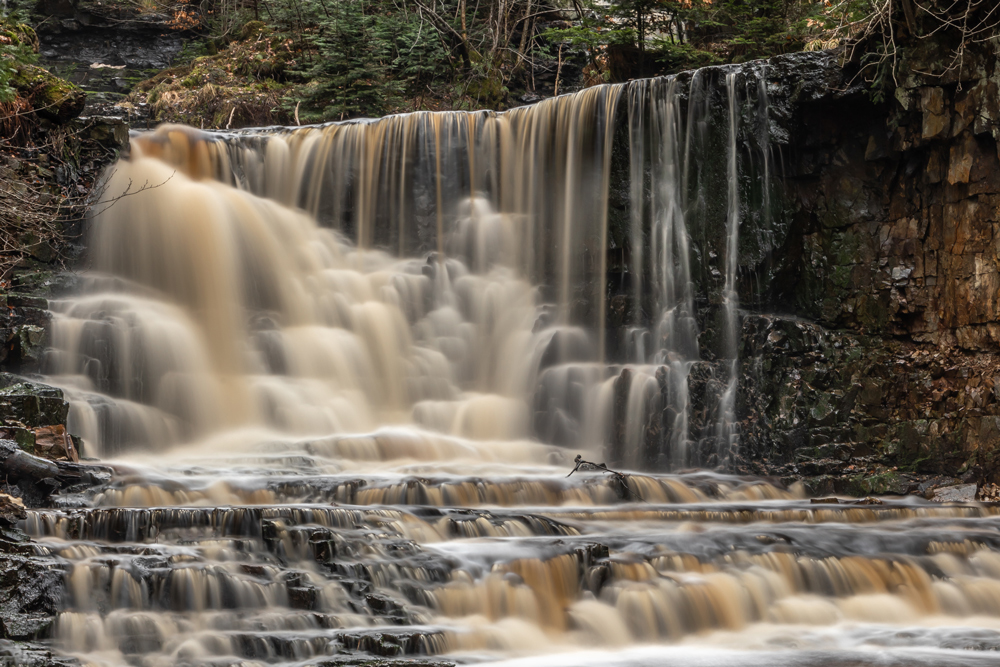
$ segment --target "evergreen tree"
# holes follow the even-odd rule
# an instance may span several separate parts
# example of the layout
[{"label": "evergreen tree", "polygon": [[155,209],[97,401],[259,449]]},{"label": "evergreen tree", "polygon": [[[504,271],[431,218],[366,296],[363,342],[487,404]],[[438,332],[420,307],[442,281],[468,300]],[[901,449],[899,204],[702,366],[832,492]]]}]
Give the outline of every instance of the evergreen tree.
[{"label": "evergreen tree", "polygon": [[378,4],[365,0],[338,0],[326,8],[325,15],[319,18],[316,34],[310,39],[316,52],[312,66],[307,71],[309,78],[316,83],[309,88],[309,96],[304,100],[326,118],[350,117],[380,114],[399,91],[388,76],[390,68],[392,45],[386,37],[375,12]]}]

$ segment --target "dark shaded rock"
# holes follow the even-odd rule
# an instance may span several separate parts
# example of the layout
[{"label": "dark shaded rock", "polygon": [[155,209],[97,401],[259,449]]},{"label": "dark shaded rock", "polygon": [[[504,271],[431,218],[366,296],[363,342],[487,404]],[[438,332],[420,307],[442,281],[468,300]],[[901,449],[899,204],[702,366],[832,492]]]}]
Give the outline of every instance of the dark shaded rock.
[{"label": "dark shaded rock", "polygon": [[78,118],[73,122],[73,127],[83,134],[88,140],[106,148],[123,151],[129,146],[129,124],[121,118],[110,116],[88,116]]},{"label": "dark shaded rock", "polygon": [[70,406],[63,398],[62,390],[7,373],[1,373],[0,378],[0,414],[6,422],[13,421],[28,427],[39,427],[65,424]]},{"label": "dark shaded rock", "polygon": [[48,341],[47,327],[51,317],[48,311],[46,299],[20,294],[0,294],[0,310],[4,313],[0,317],[0,370],[18,373],[30,373],[39,371],[43,354]]},{"label": "dark shaded rock", "polygon": [[139,6],[116,3],[104,3],[85,0],[42,0],[35,10],[47,18],[39,24],[40,59],[42,65],[87,90],[96,103],[110,96],[112,102],[131,90],[131,82],[143,79],[170,66],[182,50],[186,35],[170,23],[173,15],[169,12],[143,12]]},{"label": "dark shaded rock", "polygon": [[611,439],[605,451],[605,457],[611,466],[619,466],[624,463],[626,454],[626,419],[628,398],[633,372],[625,367],[614,382],[613,417]]},{"label": "dark shaded rock", "polygon": [[49,647],[36,643],[5,640],[0,640],[0,667],[79,667],[79,661],[73,658],[55,655]]},{"label": "dark shaded rock", "polygon": [[[1000,64],[992,47],[980,47],[960,72],[942,72],[930,39],[905,52],[908,74],[888,102],[876,103],[848,84],[852,71],[834,66],[828,58],[773,59],[767,66],[781,78],[771,101],[785,148],[780,227],[785,231],[773,253],[763,257],[741,247],[741,268],[756,281],[745,281],[740,302],[777,315],[747,315],[741,335],[738,416],[742,425],[742,470],[810,478],[807,485],[812,493],[931,493],[924,480],[938,475],[969,483],[1000,480],[1000,292],[1000,267],[995,260],[1000,232],[1000,107],[995,102]],[[816,73],[801,91],[791,82],[810,67]]]}]

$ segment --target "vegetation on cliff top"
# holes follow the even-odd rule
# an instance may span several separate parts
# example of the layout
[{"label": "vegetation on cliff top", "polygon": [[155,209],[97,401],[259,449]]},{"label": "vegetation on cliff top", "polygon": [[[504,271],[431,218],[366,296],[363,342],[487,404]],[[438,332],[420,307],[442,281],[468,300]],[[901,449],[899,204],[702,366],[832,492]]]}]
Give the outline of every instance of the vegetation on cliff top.
[{"label": "vegetation on cliff top", "polygon": [[260,22],[249,22],[244,27],[239,38],[230,42],[226,48],[213,55],[200,56],[183,65],[167,69],[140,83],[132,97],[134,102],[145,101],[150,105],[150,113],[157,121],[180,122],[214,128],[258,126],[291,122],[291,116],[283,106],[283,99],[291,90],[285,76],[288,67],[295,59],[289,38],[272,30]]},{"label": "vegetation on cliff top", "polygon": [[853,54],[879,98],[898,73],[900,47],[928,36],[953,45],[948,58],[960,60],[965,44],[995,35],[1000,12],[987,0],[940,1],[936,0],[628,0],[484,0],[473,4],[460,0],[205,0],[197,15],[205,54],[140,86],[136,100],[152,103],[154,120],[191,120],[215,127],[282,122],[315,122],[415,110],[506,108],[583,86],[672,73],[706,65],[738,62],[796,51],[830,48],[846,43],[861,45]]},{"label": "vegetation on cliff top", "polygon": [[0,288],[5,287],[13,268],[52,263],[64,257],[70,250],[65,221],[82,217],[91,201],[89,197],[101,164],[116,154],[111,144],[125,137],[112,138],[85,122],[73,123],[82,111],[86,96],[80,88],[38,66],[39,39],[22,14],[0,15]]},{"label": "vegetation on cliff top", "polygon": [[[0,104],[10,105],[18,95],[13,80],[21,66],[32,63],[37,59],[38,41],[37,35],[31,27],[12,16],[0,18]],[[9,115],[10,109],[4,109],[4,116]]]},{"label": "vegetation on cliff top", "polygon": [[139,86],[135,102],[149,101],[156,121],[197,119],[194,124],[217,127],[293,121],[313,122],[417,110],[504,108],[587,85],[670,73],[705,65],[744,61],[809,48],[825,48],[854,31],[868,4],[865,0],[852,0],[835,4],[801,0],[618,0],[608,3],[591,0],[487,0],[471,4],[464,0],[215,0],[201,6],[202,55]]}]

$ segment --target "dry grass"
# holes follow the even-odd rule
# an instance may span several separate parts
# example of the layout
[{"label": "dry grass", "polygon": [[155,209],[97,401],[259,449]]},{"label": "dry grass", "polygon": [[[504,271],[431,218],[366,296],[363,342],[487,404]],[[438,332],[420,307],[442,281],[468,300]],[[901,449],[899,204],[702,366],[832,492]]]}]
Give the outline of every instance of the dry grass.
[{"label": "dry grass", "polygon": [[5,142],[14,145],[23,145],[28,139],[33,130],[36,121],[31,103],[26,99],[20,96],[15,96],[11,102],[4,103],[0,102],[0,136],[6,137]]},{"label": "dry grass", "polygon": [[138,85],[130,101],[134,103],[146,102],[150,105],[152,118],[158,122],[181,122],[207,129],[222,129],[288,123],[292,120],[289,111],[282,106],[282,99],[293,87],[284,78],[285,70],[294,64],[295,53],[290,41],[258,31],[245,39],[236,41],[216,55],[199,58],[188,65],[169,69]]}]

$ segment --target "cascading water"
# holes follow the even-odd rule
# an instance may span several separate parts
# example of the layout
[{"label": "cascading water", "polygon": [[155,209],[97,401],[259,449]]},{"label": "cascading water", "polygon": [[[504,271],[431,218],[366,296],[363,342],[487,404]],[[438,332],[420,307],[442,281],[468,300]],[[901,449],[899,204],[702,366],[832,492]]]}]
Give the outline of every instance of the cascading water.
[{"label": "cascading water", "polygon": [[739,176],[737,150],[738,120],[737,73],[729,73],[726,77],[729,113],[729,142],[727,156],[728,203],[726,220],[725,273],[722,300],[725,324],[723,352],[727,367],[727,384],[719,403],[717,432],[720,444],[726,453],[734,446],[735,398],[737,379],[738,294],[736,290],[738,243],[740,220]]},{"label": "cascading water", "polygon": [[[628,410],[617,418],[626,422],[624,437],[612,445],[609,455],[614,462],[641,468],[682,468],[689,465],[718,465],[738,452],[735,412],[739,318],[737,281],[740,222],[744,205],[740,192],[752,181],[763,200],[755,203],[759,215],[770,216],[770,144],[767,94],[762,72],[699,70],[684,82],[675,77],[630,83],[628,94],[630,169],[631,324],[625,329],[625,353],[628,373],[619,390]],[[710,387],[695,388],[706,413],[692,420],[692,369],[712,376]],[[714,342],[701,341],[700,319],[707,322]],[[692,268],[694,252],[700,255],[699,277]]]},{"label": "cascading water", "polygon": [[[65,498],[62,509],[31,511],[25,524],[41,555],[66,570],[67,600],[54,629],[53,647],[93,665],[332,665],[423,656],[478,663],[524,658],[519,664],[678,664],[927,665],[997,663],[967,646],[1000,647],[1000,567],[997,508],[932,506],[916,502],[816,505],[800,499],[801,491],[714,472],[606,474],[581,471],[567,478],[574,453],[644,471],[723,465],[738,451],[735,422],[740,223],[771,214],[771,163],[766,72],[753,65],[597,88],[504,113],[425,113],[316,127],[211,134],[173,125],[133,137],[132,154],[109,175],[109,193],[130,192],[93,221],[89,268],[78,294],[55,303],[48,375],[72,400],[70,429],[84,438],[86,452],[113,459],[115,479],[84,498]],[[614,209],[611,193],[628,178],[629,209]]]},{"label": "cascading water", "polygon": [[[720,112],[700,74],[686,86],[674,79],[605,86],[503,114],[428,113],[297,130],[217,136],[173,126],[135,138],[132,161],[120,164],[108,184],[113,193],[142,182],[150,191],[124,198],[98,220],[93,234],[90,295],[59,304],[49,374],[73,395],[73,428],[106,454],[139,443],[188,440],[240,425],[310,433],[372,429],[376,424],[414,422],[445,433],[488,438],[534,436],[545,442],[607,446],[610,460],[633,467],[674,468],[707,462],[691,451],[690,442],[720,442],[718,460],[736,445],[731,432],[735,374],[738,115],[743,110],[734,72],[727,74],[729,127],[725,282],[721,287],[725,327],[720,351],[727,390],[710,399],[717,429],[690,424],[689,372],[701,357],[688,225],[709,223],[707,199],[719,180],[698,166]],[[609,233],[608,195],[619,98],[627,97],[632,190],[630,237],[632,305],[624,358],[609,351],[607,316]],[[662,435],[647,443],[650,422],[659,420]],[[495,414],[498,432],[475,415]],[[623,437],[612,443],[615,422],[625,423]],[[683,94],[692,100],[684,120]],[[627,408],[615,414],[621,393]]]}]

